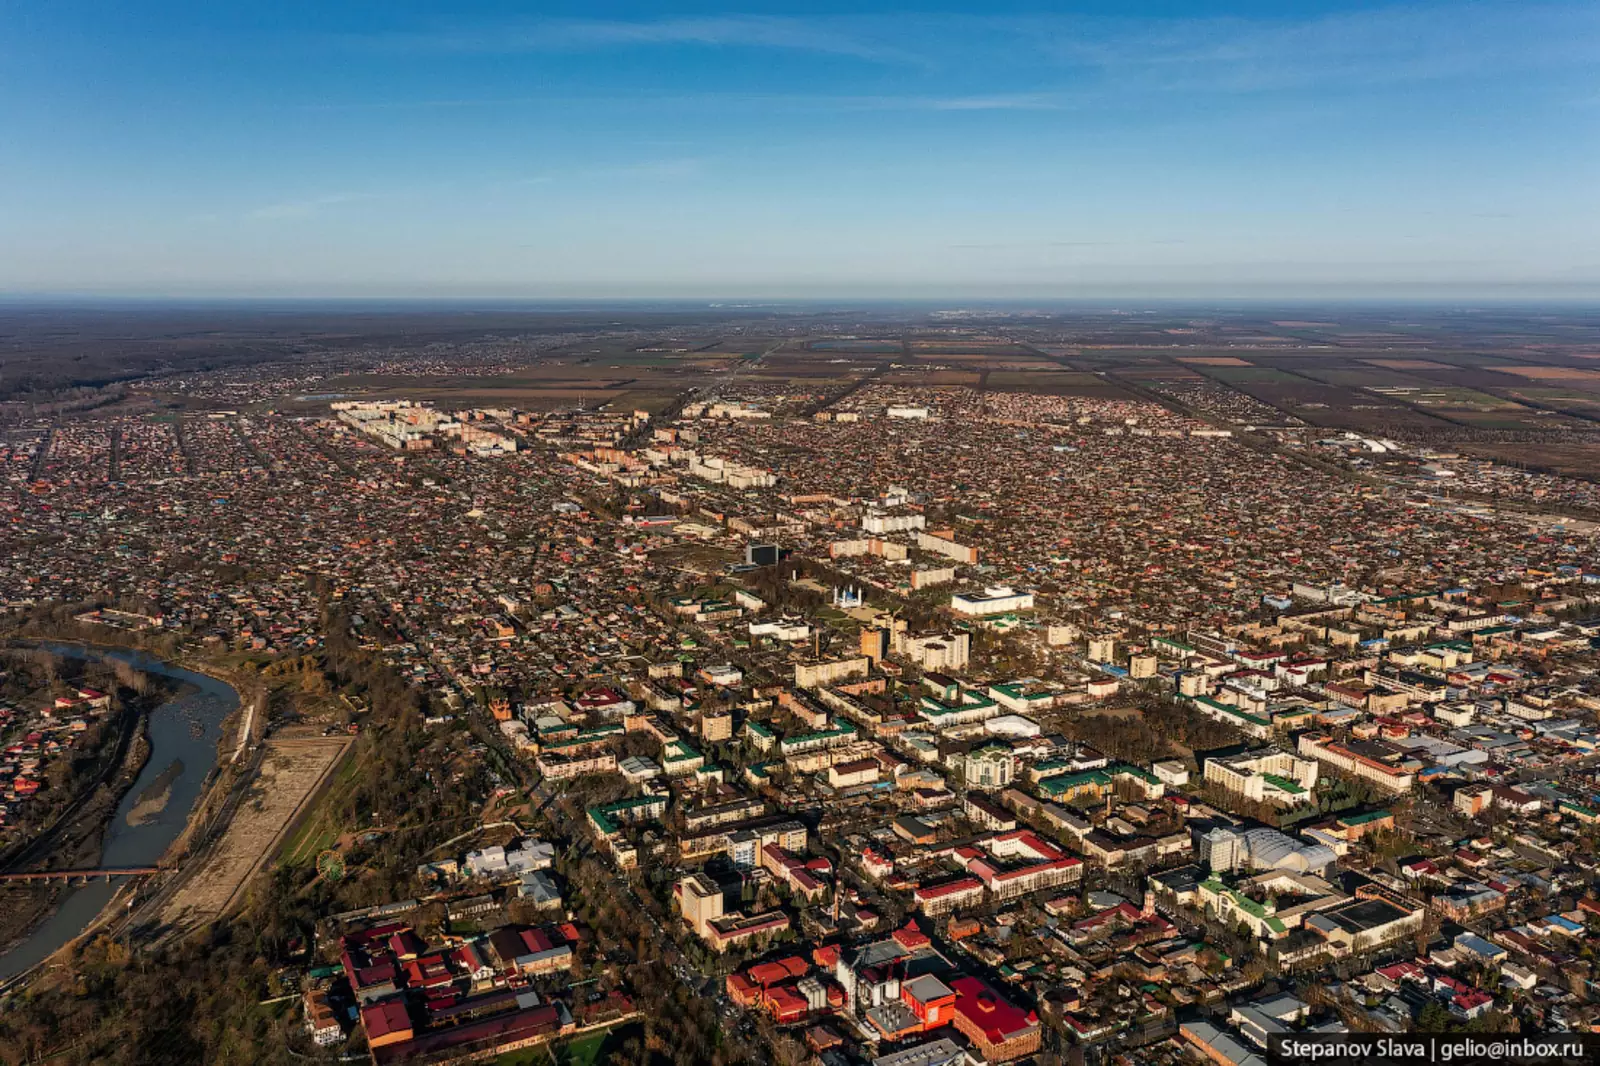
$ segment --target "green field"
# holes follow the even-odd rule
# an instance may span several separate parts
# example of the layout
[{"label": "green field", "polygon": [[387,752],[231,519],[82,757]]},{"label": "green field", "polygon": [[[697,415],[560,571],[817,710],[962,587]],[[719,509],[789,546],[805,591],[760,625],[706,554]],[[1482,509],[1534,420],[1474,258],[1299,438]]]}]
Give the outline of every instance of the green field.
[{"label": "green field", "polygon": [[863,624],[834,606],[823,606],[816,611],[818,619],[833,627],[849,632],[859,631]]},{"label": "green field", "polygon": [[1431,387],[1428,382],[1397,371],[1378,368],[1339,368],[1307,367],[1299,370],[1304,376],[1333,385],[1357,388],[1363,388],[1375,386],[1426,389]]},{"label": "green field", "polygon": [[630,1036],[642,1036],[642,1025],[632,1024],[587,1034],[569,1041],[552,1045],[541,1045],[504,1054],[496,1058],[496,1066],[597,1066],[608,1061]]},{"label": "green field", "polygon": [[1277,369],[1266,367],[1229,367],[1199,366],[1194,368],[1209,376],[1231,383],[1263,383],[1286,384],[1300,383],[1309,384],[1305,378]]},{"label": "green field", "polygon": [[357,779],[359,767],[358,758],[346,756],[342,764],[334,773],[322,795],[305,815],[295,830],[285,841],[278,853],[278,862],[288,866],[309,865],[315,862],[321,852],[333,846],[343,830],[335,813]]}]

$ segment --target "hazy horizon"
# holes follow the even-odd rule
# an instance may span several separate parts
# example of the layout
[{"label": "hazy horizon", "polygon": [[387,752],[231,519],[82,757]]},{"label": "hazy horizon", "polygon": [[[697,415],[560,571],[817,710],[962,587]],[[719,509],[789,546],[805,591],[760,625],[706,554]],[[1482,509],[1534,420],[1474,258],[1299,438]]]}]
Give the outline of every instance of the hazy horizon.
[{"label": "hazy horizon", "polygon": [[1534,296],[1524,293],[1406,293],[1339,295],[1324,289],[1319,294],[1189,294],[1161,295],[1117,293],[1049,296],[984,296],[956,293],[897,296],[868,294],[671,296],[629,295],[597,296],[445,295],[422,293],[403,295],[55,293],[0,292],[0,310],[120,311],[148,308],[219,310],[264,308],[383,310],[435,309],[443,311],[633,310],[659,308],[707,311],[782,309],[809,312],[821,310],[926,311],[1116,312],[1132,314],[1216,310],[1285,314],[1296,311],[1456,311],[1495,310],[1600,312],[1600,294]]}]

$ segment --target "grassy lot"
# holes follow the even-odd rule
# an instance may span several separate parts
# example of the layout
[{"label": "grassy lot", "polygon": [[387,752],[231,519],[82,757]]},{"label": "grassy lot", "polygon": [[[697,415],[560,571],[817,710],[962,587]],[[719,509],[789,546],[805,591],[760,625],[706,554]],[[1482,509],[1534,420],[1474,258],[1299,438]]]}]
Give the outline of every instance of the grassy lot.
[{"label": "grassy lot", "polygon": [[642,409],[654,414],[671,404],[678,394],[670,391],[627,391],[611,401],[614,409],[625,411],[636,409]]},{"label": "grassy lot", "polygon": [[576,1066],[592,1066],[603,1061],[602,1054],[611,1034],[607,1031],[587,1035],[563,1046],[559,1050],[564,1053],[561,1057],[561,1061]]},{"label": "grassy lot", "polygon": [[847,633],[859,631],[862,627],[862,623],[839,609],[830,605],[817,609],[817,619],[833,628],[841,630]]},{"label": "grassy lot", "polygon": [[288,866],[307,865],[315,862],[318,855],[336,842],[343,829],[336,812],[358,777],[359,758],[347,754],[342,765],[337,769],[324,792],[279,850],[278,861]]},{"label": "grassy lot", "polygon": [[553,1045],[542,1045],[505,1054],[496,1059],[496,1066],[596,1066],[608,1062],[630,1035],[637,1035],[643,1029],[637,1022],[620,1027],[591,1033],[570,1041]]}]

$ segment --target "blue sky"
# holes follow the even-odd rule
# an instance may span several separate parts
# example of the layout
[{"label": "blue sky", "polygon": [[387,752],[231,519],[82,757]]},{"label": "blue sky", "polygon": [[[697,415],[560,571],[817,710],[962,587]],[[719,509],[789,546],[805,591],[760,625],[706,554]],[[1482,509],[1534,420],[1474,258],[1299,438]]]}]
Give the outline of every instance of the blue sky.
[{"label": "blue sky", "polygon": [[1600,296],[1600,3],[1229,3],[743,7],[457,3],[154,3],[0,0],[0,291],[222,296],[970,296]]}]

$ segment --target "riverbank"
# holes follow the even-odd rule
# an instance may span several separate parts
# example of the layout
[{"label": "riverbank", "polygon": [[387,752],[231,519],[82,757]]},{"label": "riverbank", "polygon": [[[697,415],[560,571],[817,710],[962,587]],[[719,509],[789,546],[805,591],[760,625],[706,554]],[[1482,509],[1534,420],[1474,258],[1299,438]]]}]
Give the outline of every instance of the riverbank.
[{"label": "riverbank", "polygon": [[[222,751],[223,722],[235,716],[241,703],[237,691],[219,678],[156,659],[142,649],[85,645],[84,641],[56,641],[47,638],[31,642],[63,654],[118,662],[178,684],[164,688],[169,697],[143,716],[146,724],[141,763],[119,776],[116,794],[95,805],[100,827],[99,849],[81,852],[73,866],[157,866],[188,827],[202,795],[219,778],[216,767]],[[90,928],[123,885],[101,881],[56,891],[53,912],[41,922],[36,912],[31,930],[0,955],[0,980],[33,967]]]},{"label": "riverbank", "polygon": [[[249,735],[263,731],[265,715],[248,714],[242,694],[257,679],[252,675],[185,652],[181,647],[168,652],[137,639],[138,634],[115,631],[121,642],[100,636],[81,636],[82,626],[74,626],[68,631],[31,626],[0,634],[0,642],[6,647],[37,648],[58,645],[74,648],[86,653],[135,656],[203,677],[232,690],[237,705],[220,723],[223,732],[235,734],[226,745],[219,739],[217,753],[202,789],[202,799],[193,812],[195,822],[203,822],[214,808],[215,786],[223,776],[223,772],[237,762],[247,743],[260,737]],[[175,857],[183,852],[191,832],[187,830],[173,845],[167,858]],[[228,764],[223,763],[223,751],[232,749]],[[189,690],[180,689],[178,696],[188,695]]]},{"label": "riverbank", "polygon": [[[151,749],[146,722],[149,712],[170,698],[164,692],[140,699],[143,705],[123,710],[125,736],[117,740],[123,750],[122,758],[111,777],[96,784],[64,818],[47,829],[49,840],[31,840],[4,868],[8,873],[42,869],[93,869],[100,864],[106,837],[118,807],[148,764]],[[0,910],[0,955],[12,949],[52,915],[72,889],[59,885],[5,887],[5,907]]]}]

